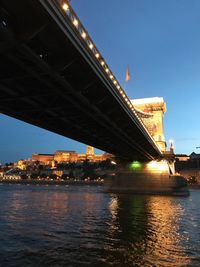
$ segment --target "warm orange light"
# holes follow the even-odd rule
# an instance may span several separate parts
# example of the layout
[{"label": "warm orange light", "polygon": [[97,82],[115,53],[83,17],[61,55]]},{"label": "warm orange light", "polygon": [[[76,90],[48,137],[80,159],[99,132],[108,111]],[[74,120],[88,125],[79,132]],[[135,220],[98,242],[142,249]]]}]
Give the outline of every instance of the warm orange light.
[{"label": "warm orange light", "polygon": [[89,45],[90,50],[91,48],[92,50],[94,46],[91,42]]},{"label": "warm orange light", "polygon": [[116,197],[112,197],[114,198],[111,198],[109,205],[109,209],[113,218],[115,218],[117,213],[118,207],[118,199]]},{"label": "warm orange light", "polygon": [[150,171],[168,171],[169,169],[168,165],[166,161],[162,160],[163,161],[152,161],[147,164],[147,169]]},{"label": "warm orange light", "polygon": [[83,36],[81,37],[85,39],[87,35],[86,34],[85,32],[82,32],[81,36]]},{"label": "warm orange light", "polygon": [[79,23],[77,19],[74,19],[73,22],[74,25],[77,26],[78,26]]},{"label": "warm orange light", "polygon": [[64,3],[62,6],[63,10],[67,11],[69,8],[68,4]]}]

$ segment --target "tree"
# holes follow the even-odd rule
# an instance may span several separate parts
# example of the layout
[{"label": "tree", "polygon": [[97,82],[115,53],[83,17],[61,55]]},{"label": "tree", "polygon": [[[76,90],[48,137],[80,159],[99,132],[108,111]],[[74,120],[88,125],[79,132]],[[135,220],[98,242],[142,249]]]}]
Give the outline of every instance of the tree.
[{"label": "tree", "polygon": [[54,180],[58,179],[57,178],[56,174],[50,174],[49,178]]},{"label": "tree", "polygon": [[188,181],[188,184],[193,185],[198,183],[197,178],[195,176],[191,176]]},{"label": "tree", "polygon": [[72,180],[73,179],[75,178],[73,171],[70,171],[69,176]]},{"label": "tree", "polygon": [[38,178],[38,174],[34,173],[33,172],[30,176],[31,179],[37,179]]},{"label": "tree", "polygon": [[29,178],[28,177],[26,174],[22,174],[21,177],[21,179],[25,180]]},{"label": "tree", "polygon": [[69,176],[68,174],[62,174],[61,179],[66,180],[70,177]]},{"label": "tree", "polygon": [[47,174],[43,173],[41,173],[40,176],[42,178],[47,178]]}]

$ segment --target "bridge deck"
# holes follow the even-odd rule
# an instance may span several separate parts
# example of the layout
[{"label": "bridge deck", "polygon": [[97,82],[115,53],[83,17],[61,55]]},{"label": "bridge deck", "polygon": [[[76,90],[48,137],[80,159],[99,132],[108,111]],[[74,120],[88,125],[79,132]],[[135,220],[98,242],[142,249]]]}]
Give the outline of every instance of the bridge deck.
[{"label": "bridge deck", "polygon": [[59,6],[57,1],[22,0],[18,1],[2,0],[0,6],[0,112],[54,132],[77,140],[117,155],[123,158],[144,160],[163,157],[155,143],[141,124],[137,117],[133,115],[128,107],[102,70],[100,63],[96,60],[67,17]]}]

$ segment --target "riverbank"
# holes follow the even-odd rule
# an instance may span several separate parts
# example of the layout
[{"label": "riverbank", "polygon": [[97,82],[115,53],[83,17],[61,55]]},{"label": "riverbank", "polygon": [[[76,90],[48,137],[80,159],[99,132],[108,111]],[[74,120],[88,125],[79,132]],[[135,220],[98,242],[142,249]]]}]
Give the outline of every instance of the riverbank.
[{"label": "riverbank", "polygon": [[188,185],[189,189],[200,189],[200,185],[199,184],[191,185],[190,184]]},{"label": "riverbank", "polygon": [[88,181],[82,180],[47,180],[36,180],[26,179],[10,180],[6,180],[0,179],[0,183],[7,184],[37,184],[46,185],[44,184],[53,185],[103,185],[104,183],[104,181],[100,180],[86,180]]}]

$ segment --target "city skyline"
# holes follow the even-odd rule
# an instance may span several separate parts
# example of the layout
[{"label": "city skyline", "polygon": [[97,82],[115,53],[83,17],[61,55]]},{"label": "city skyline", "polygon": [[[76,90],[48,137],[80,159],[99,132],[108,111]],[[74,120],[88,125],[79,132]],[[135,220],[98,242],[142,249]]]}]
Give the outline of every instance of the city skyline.
[{"label": "city skyline", "polygon": [[[126,67],[128,64],[130,67],[131,78],[128,82],[125,89],[130,99],[158,96],[164,97],[167,104],[167,111],[164,118],[165,134],[166,140],[175,139],[175,153],[191,153],[200,143],[199,133],[200,129],[195,120],[194,114],[198,114],[198,101],[200,94],[198,90],[200,83],[198,72],[200,65],[200,53],[198,48],[200,45],[200,39],[197,33],[199,29],[200,21],[199,15],[200,3],[197,1],[171,1],[163,2],[155,1],[147,2],[127,1],[125,5],[121,5],[120,1],[109,1],[109,4],[104,0],[100,2],[87,0],[83,2],[73,1],[71,3],[75,11],[80,18],[109,65],[122,85],[124,84]],[[48,153],[54,150],[63,149],[70,149],[82,152],[86,146],[72,140],[16,120],[3,115],[1,115],[0,125],[1,129],[1,149],[0,162],[11,161],[22,158],[26,158],[28,154],[40,152]],[[119,20],[119,16],[124,18]]]}]

